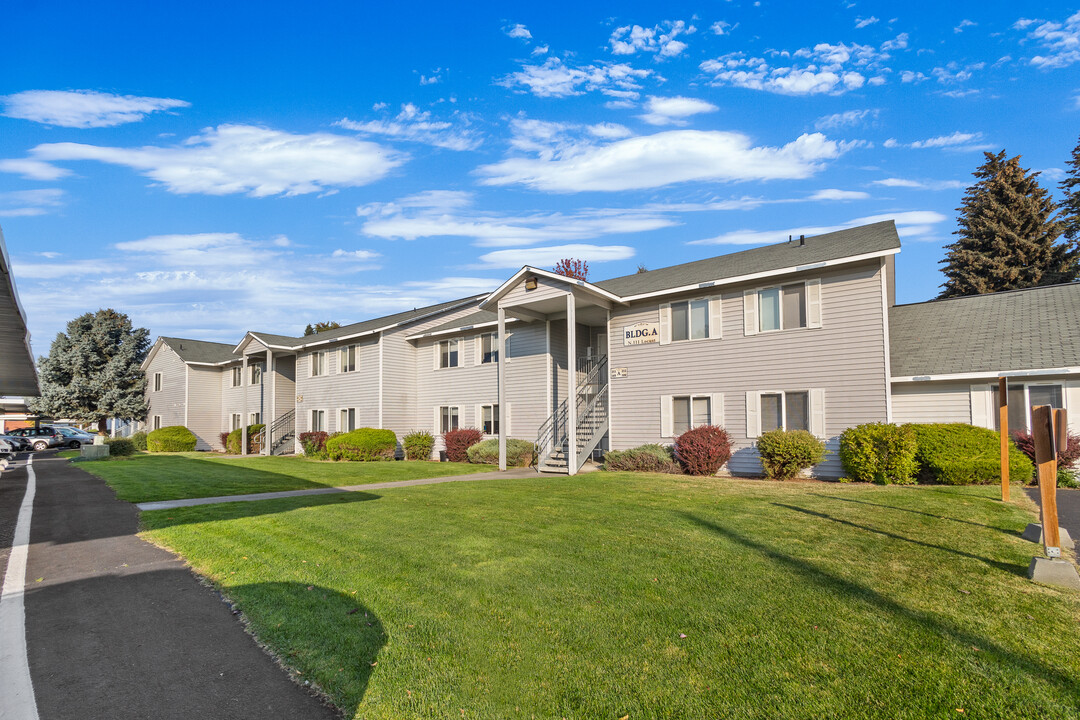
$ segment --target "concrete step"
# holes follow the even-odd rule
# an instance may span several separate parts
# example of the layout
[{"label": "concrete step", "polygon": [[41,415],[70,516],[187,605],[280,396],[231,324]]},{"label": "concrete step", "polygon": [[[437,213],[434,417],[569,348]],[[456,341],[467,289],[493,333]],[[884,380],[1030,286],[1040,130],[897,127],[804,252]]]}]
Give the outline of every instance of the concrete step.
[{"label": "concrete step", "polygon": [[561,474],[565,475],[569,474],[568,469],[565,465],[561,466],[553,466],[546,464],[538,466],[538,472],[542,473],[557,474]]}]

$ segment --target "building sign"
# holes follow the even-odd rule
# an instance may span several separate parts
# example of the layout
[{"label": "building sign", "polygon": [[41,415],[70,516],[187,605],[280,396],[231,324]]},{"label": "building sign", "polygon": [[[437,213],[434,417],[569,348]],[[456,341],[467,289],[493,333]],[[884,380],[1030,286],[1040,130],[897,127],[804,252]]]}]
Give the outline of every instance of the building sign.
[{"label": "building sign", "polygon": [[611,375],[612,379],[624,378],[628,377],[628,368],[624,367],[620,367],[616,368],[611,368]]},{"label": "building sign", "polygon": [[657,343],[659,342],[659,323],[642,322],[629,326],[624,327],[624,346]]}]

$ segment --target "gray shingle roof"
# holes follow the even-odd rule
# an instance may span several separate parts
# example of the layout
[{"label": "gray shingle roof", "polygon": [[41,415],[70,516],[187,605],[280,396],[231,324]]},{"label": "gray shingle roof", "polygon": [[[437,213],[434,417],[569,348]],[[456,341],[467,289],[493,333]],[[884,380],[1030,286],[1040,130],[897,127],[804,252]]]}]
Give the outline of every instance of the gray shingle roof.
[{"label": "gray shingle roof", "polygon": [[235,345],[222,343],[169,337],[161,337],[162,341],[166,343],[173,351],[177,353],[184,362],[199,363],[217,363],[241,359],[232,352]]},{"label": "gray shingle roof", "polygon": [[678,287],[791,267],[800,266],[891,249],[898,249],[901,245],[892,220],[806,238],[805,245],[800,246],[798,238],[792,242],[766,246],[593,283],[599,287],[622,297],[662,291]]},{"label": "gray shingle roof", "polygon": [[447,330],[472,327],[478,325],[497,322],[498,317],[497,313],[488,311],[480,310],[457,319],[426,330],[424,334],[432,334]]},{"label": "gray shingle roof", "polygon": [[899,377],[979,372],[999,372],[1080,366],[1080,284],[1073,283],[891,307],[889,318],[892,376]]}]

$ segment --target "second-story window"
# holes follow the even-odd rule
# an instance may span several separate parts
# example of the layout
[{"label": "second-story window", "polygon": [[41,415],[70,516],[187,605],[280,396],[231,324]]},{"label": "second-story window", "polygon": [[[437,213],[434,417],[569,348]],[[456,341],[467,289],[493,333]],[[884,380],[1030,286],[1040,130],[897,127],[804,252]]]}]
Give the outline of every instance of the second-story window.
[{"label": "second-story window", "polygon": [[241,386],[242,382],[242,367],[237,366],[237,367],[232,368],[231,375],[231,387],[237,387]]},{"label": "second-story window", "polygon": [[355,345],[345,346],[339,349],[339,366],[338,373],[354,372],[357,368],[358,364],[359,348]]},{"label": "second-story window", "polygon": [[480,336],[480,348],[481,364],[492,363],[498,362],[499,358],[498,351],[498,338],[497,333],[485,333]]},{"label": "second-story window", "polygon": [[671,303],[671,327],[672,341],[704,339],[709,337],[710,333],[709,322],[710,322],[709,299],[700,299],[689,301]]},{"label": "second-story window", "polygon": [[807,327],[806,296],[806,286],[803,282],[788,285],[763,289],[758,291],[759,332]]},{"label": "second-story window", "polygon": [[259,385],[262,381],[262,366],[258,364],[250,365],[250,385]]},{"label": "second-story window", "polygon": [[439,367],[444,368],[459,367],[459,339],[440,341],[439,346]]},{"label": "second-story window", "polygon": [[161,392],[163,383],[162,377],[162,373],[156,372],[154,375],[154,392]]},{"label": "second-story window", "polygon": [[315,351],[310,354],[310,369],[309,376],[313,377],[322,376],[325,374],[325,351]]}]

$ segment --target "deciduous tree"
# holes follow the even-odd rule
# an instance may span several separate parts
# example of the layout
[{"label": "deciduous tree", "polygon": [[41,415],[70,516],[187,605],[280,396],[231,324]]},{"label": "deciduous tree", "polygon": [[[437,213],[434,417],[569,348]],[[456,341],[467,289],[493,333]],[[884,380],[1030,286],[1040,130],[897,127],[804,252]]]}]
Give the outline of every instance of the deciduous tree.
[{"label": "deciduous tree", "polygon": [[553,270],[557,274],[576,279],[586,281],[589,270],[587,263],[579,259],[565,258],[558,261]]}]

